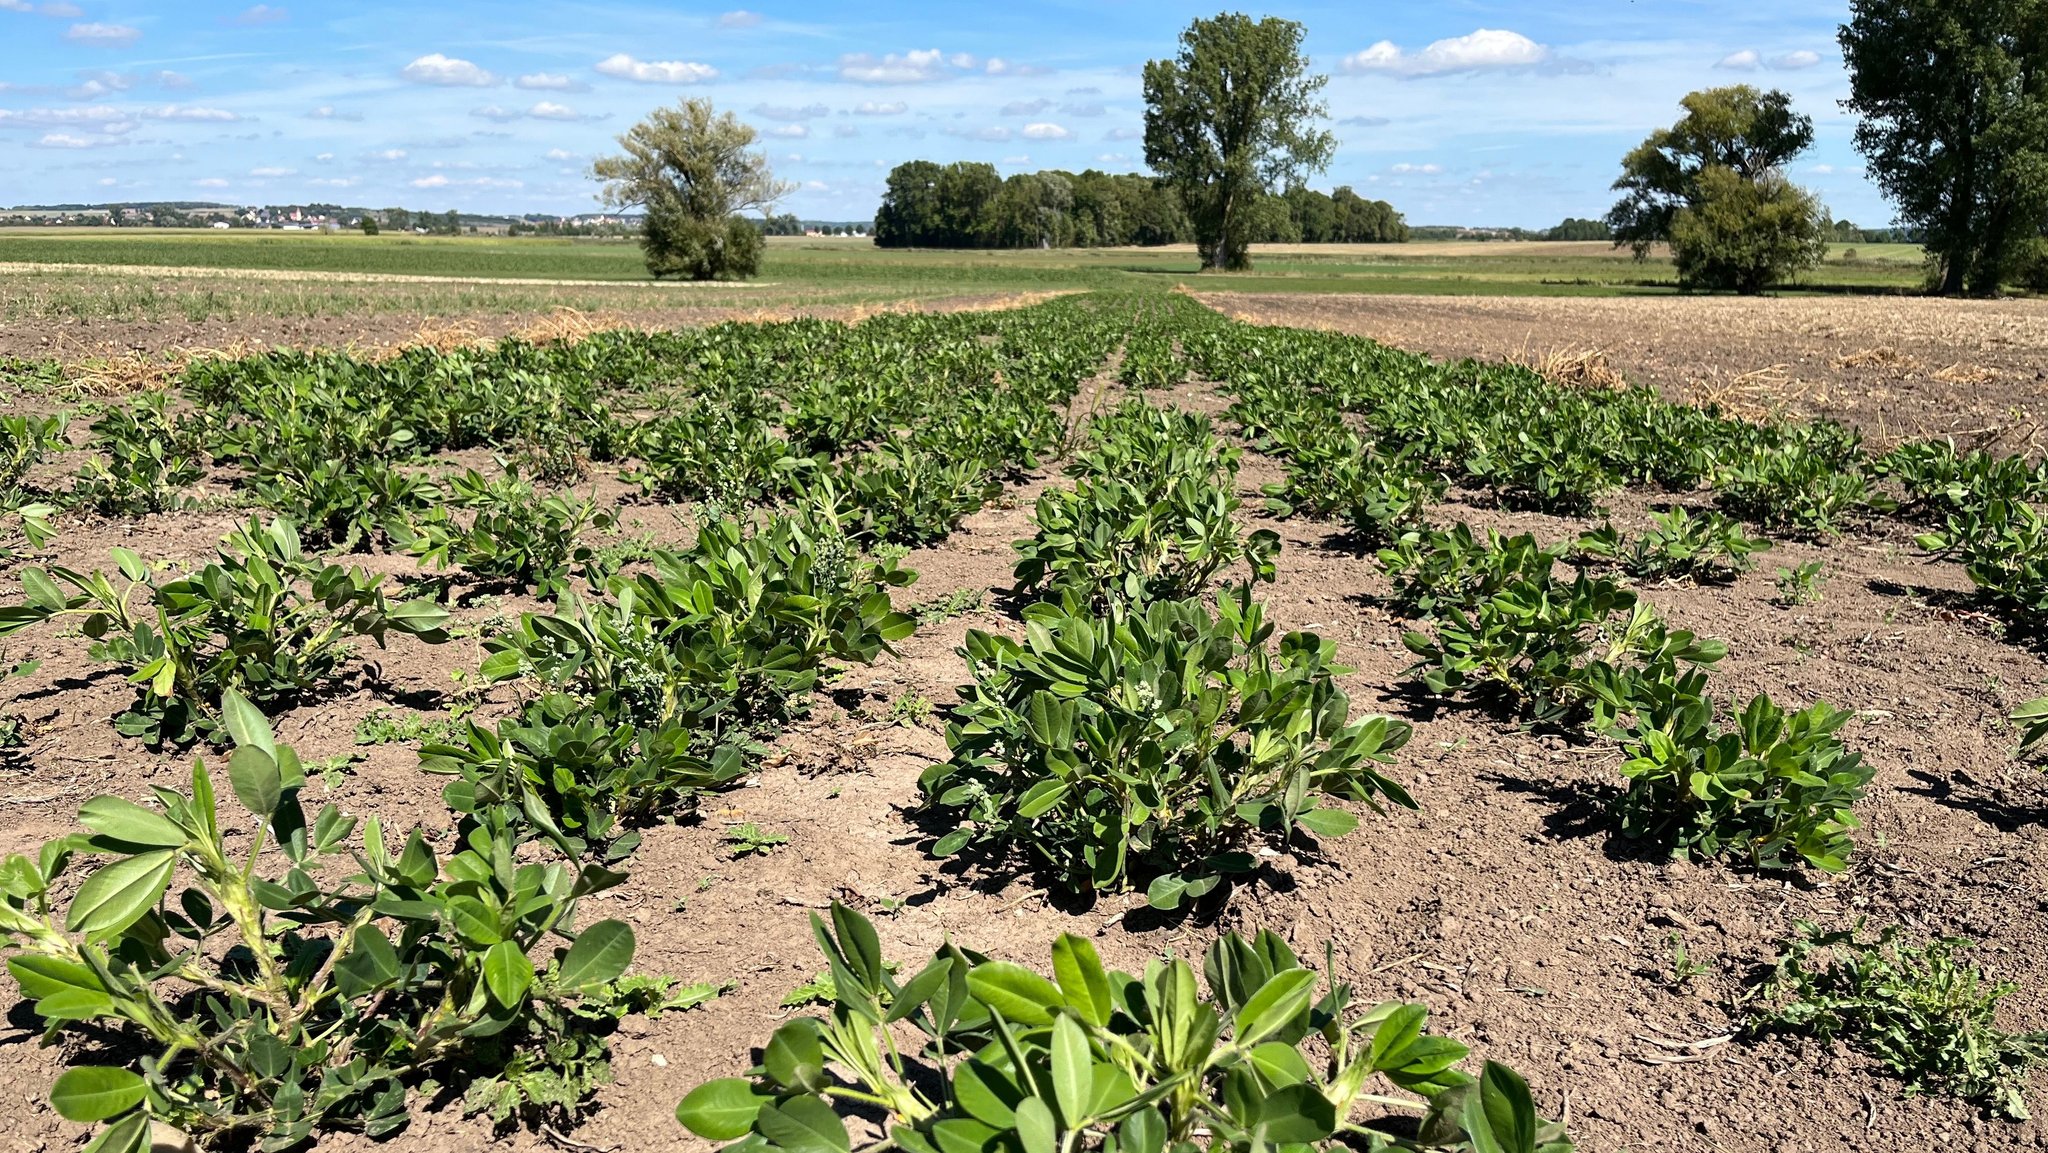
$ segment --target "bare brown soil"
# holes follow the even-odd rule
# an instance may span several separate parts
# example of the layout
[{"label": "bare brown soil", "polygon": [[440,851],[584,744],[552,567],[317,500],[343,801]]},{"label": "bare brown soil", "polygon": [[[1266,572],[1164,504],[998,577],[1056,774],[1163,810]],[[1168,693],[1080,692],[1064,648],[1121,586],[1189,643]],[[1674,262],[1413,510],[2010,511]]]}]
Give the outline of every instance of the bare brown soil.
[{"label": "bare brown soil", "polygon": [[1440,358],[1543,360],[1548,354],[1594,351],[1631,382],[1650,385],[1677,399],[1718,402],[1745,416],[1780,410],[1844,420],[1876,438],[1943,436],[2019,449],[2039,446],[2048,412],[2048,300],[1964,301],[1904,297],[1780,298],[1686,297],[1553,298],[1199,293],[1198,298],[1236,318],[1353,333]]},{"label": "bare brown soil", "polygon": [[[1982,939],[1976,960],[2021,987],[2001,1014],[2008,1029],[2048,1029],[2048,861],[2041,824],[2048,783],[2012,762],[2005,712],[2048,682],[2048,663],[1960,604],[1968,582],[1954,566],[1918,562],[1901,531],[1852,536],[1826,546],[1784,543],[1729,588],[1648,588],[1644,594],[1676,624],[1726,639],[1732,654],[1716,675],[1721,691],[1857,710],[1846,738],[1879,766],[1853,868],[1840,878],[1778,876],[1663,860],[1603,834],[1599,808],[1618,780],[1612,749],[1533,736],[1472,711],[1410,712],[1395,690],[1407,661],[1376,564],[1346,548],[1328,524],[1256,521],[1284,536],[1278,582],[1263,594],[1281,628],[1316,630],[1339,642],[1356,710],[1410,715],[1418,732],[1393,769],[1423,808],[1373,819],[1318,859],[1279,858],[1268,884],[1240,893],[1220,926],[1162,919],[1131,895],[1079,909],[1054,905],[1024,879],[960,875],[927,859],[907,818],[919,772],[947,752],[938,726],[898,727],[879,719],[900,695],[918,692],[944,708],[965,673],[954,651],[969,627],[1017,631],[1017,622],[989,608],[921,631],[876,665],[844,673],[747,786],[706,800],[701,820],[649,830],[625,886],[590,903],[584,917],[623,916],[640,935],[639,970],[735,985],[705,1008],[629,1024],[616,1045],[617,1081],[570,1139],[605,1150],[704,1149],[673,1121],[674,1103],[700,1080],[739,1073],[782,1017],[781,999],[820,970],[806,918],[838,898],[872,915],[892,956],[912,964],[944,939],[1041,967],[1058,932],[1093,936],[1107,963],[1133,970],[1166,951],[1197,956],[1223,927],[1272,927],[1308,956],[1333,939],[1337,968],[1365,997],[1418,999],[1433,1007],[1435,1027],[1526,1073],[1546,1114],[1567,1116],[1583,1149],[1767,1153],[1973,1151],[2048,1147],[2048,1127],[1990,1121],[1950,1099],[1905,1097],[1865,1059],[1803,1043],[1730,1041],[1745,980],[1802,918],[1840,927],[1863,917]],[[0,688],[0,707],[31,719],[31,740],[0,781],[0,850],[22,851],[72,829],[75,806],[99,791],[139,797],[147,783],[177,784],[189,762],[117,738],[107,720],[129,697],[119,677],[88,662],[78,637],[22,635],[10,655],[45,657],[38,673]],[[473,638],[435,649],[401,637],[385,652],[369,649],[352,688],[289,714],[279,728],[309,762],[359,751],[367,755],[309,796],[404,825],[447,826],[437,789],[405,746],[353,747],[356,722],[378,708],[435,710],[480,653]],[[1046,473],[973,517],[945,543],[906,560],[923,578],[898,595],[904,605],[1008,586],[1012,539],[1029,534],[1032,494],[1061,478]],[[0,1095],[10,1120],[0,1151],[70,1148],[79,1134],[42,1104],[47,1085],[78,1045],[45,1050],[9,986],[0,1005],[14,1010],[0,1042]],[[115,543],[165,557],[201,557],[232,517],[184,513],[135,524],[69,524],[49,562],[94,566]],[[393,1148],[427,1151],[562,1148],[531,1132],[501,1137],[447,1108],[423,1112]],[[1770,565],[1827,560],[1826,601],[1800,610],[1774,607]],[[1563,536],[1582,524],[1451,502],[1435,518]],[[769,856],[730,861],[720,837],[740,820],[787,834],[791,844]],[[677,537],[682,509],[630,506],[626,529]],[[534,603],[516,598],[465,607],[460,620],[484,627]],[[1668,982],[1675,940],[1713,970],[1678,988]],[[1241,476],[1248,497],[1280,470],[1254,455]],[[1612,502],[1619,524],[1643,524],[1646,504],[1627,494]],[[1212,412],[1214,391],[1189,384],[1169,399]],[[367,1150],[364,1140],[337,1135],[322,1150]],[[379,571],[404,571],[410,562],[376,557]],[[485,715],[512,702],[500,689]]]}]

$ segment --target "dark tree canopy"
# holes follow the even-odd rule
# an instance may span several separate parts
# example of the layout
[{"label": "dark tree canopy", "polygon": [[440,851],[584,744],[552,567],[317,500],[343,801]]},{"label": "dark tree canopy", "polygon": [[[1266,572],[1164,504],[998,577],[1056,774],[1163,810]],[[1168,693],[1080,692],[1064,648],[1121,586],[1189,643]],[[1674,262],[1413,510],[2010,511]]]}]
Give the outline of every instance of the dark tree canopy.
[{"label": "dark tree canopy", "polygon": [[1019,173],[1003,179],[991,164],[966,162],[944,165],[916,159],[891,170],[874,224],[875,244],[884,247],[978,248],[1077,247],[1168,244],[1189,240],[1188,224],[1173,193],[1154,177],[1096,171]]},{"label": "dark tree canopy", "polygon": [[1686,113],[1672,127],[1657,130],[1623,158],[1623,174],[1612,187],[1625,194],[1606,216],[1614,244],[1631,246],[1640,260],[1658,242],[1669,242],[1682,285],[1755,293],[1817,263],[1826,254],[1827,214],[1817,199],[1785,178],[1782,167],[1812,145],[1812,120],[1792,110],[1788,94],[1739,85],[1693,92],[1680,101]]},{"label": "dark tree canopy", "polygon": [[1942,292],[1993,294],[2038,237],[2048,213],[2048,0],[1851,0],[1851,17],[1838,36],[1851,77],[1851,96],[1843,105],[1861,116],[1855,139],[1871,174],[1895,205],[1901,221],[1921,233]]},{"label": "dark tree canopy", "polygon": [[1248,245],[1263,218],[1273,210],[1266,200],[1327,166],[1336,144],[1332,135],[1311,125],[1327,113],[1319,95],[1328,77],[1309,74],[1301,24],[1278,18],[1253,19],[1231,12],[1193,22],[1180,36],[1180,51],[1174,59],[1147,62],[1143,74],[1146,162],[1178,192],[1206,267],[1223,270],[1249,268]]},{"label": "dark tree canopy", "polygon": [[1699,200],[1701,175],[1709,168],[1724,168],[1751,182],[1779,169],[1813,144],[1812,120],[1791,110],[1789,95],[1781,91],[1762,92],[1746,84],[1692,92],[1680,102],[1686,114],[1670,128],[1657,130],[1623,158],[1623,174],[1612,187],[1625,195],[1607,215],[1615,242],[1630,244],[1640,258],[1654,243],[1670,240],[1673,218],[1680,209]]}]

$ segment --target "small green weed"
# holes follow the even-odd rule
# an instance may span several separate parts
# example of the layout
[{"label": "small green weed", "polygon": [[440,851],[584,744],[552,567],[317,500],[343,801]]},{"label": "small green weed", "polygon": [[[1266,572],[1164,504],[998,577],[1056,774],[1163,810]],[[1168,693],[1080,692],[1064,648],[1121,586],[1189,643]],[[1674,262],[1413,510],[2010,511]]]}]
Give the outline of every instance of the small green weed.
[{"label": "small green weed", "polygon": [[2017,1121],[2029,1116],[2023,1097],[2030,1068],[2048,1058],[2048,1033],[2005,1033],[1994,1022],[1997,1003],[2018,988],[2010,983],[1990,983],[1980,968],[1958,961],[1958,954],[1975,942],[1947,936],[1918,946],[1902,943],[1900,926],[1887,926],[1875,940],[1860,939],[1861,921],[1852,929],[1830,933],[1803,921],[1770,975],[1751,994],[1760,1005],[1749,1028],[1756,1033],[1786,1032],[1811,1036],[1828,1043],[1840,1038],[1870,1055],[1905,1082],[1907,1093],[1933,1092],[1972,1101]]}]

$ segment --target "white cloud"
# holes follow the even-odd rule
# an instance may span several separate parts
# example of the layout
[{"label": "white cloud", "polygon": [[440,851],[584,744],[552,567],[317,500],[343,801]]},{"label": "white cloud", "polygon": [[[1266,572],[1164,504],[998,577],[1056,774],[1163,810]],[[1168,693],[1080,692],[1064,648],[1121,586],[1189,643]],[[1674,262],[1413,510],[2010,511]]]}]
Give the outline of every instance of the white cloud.
[{"label": "white cloud", "polygon": [[68,133],[54,132],[48,133],[31,143],[31,147],[50,149],[86,149],[124,144],[128,141],[105,137],[83,137]]},{"label": "white cloud", "polygon": [[619,53],[600,61],[595,67],[600,74],[642,83],[691,84],[712,80],[719,75],[717,69],[702,63],[674,61],[640,61],[627,54]]},{"label": "white cloud", "polygon": [[579,121],[587,118],[571,108],[561,104],[548,101],[540,101],[527,110],[526,115],[534,119],[561,121]]},{"label": "white cloud", "polygon": [[372,152],[368,155],[368,159],[389,162],[394,162],[406,160],[408,156],[407,150],[395,148]]},{"label": "white cloud", "polygon": [[1129,128],[1116,128],[1105,133],[1104,139],[1112,141],[1132,141],[1142,139],[1144,133],[1140,130]]},{"label": "white cloud", "polygon": [[1000,114],[1006,116],[1029,116],[1038,114],[1053,106],[1053,101],[1042,98],[1037,99],[1013,101],[1002,106]]},{"label": "white cloud", "polygon": [[117,184],[118,180],[113,177],[103,177],[97,181],[98,185],[102,187],[111,187]]},{"label": "white cloud", "polygon": [[361,112],[338,110],[332,106],[323,105],[312,110],[306,114],[307,118],[323,120],[352,121],[359,121],[363,118]]},{"label": "white cloud", "polygon": [[1036,140],[1060,140],[1067,139],[1072,135],[1067,129],[1057,124],[1048,122],[1037,122],[1026,125],[1022,130],[1022,135],[1026,138]]},{"label": "white cloud", "polygon": [[1755,71],[1760,65],[1760,54],[1751,49],[1744,49],[1724,56],[1715,65],[1716,69],[1736,71]]},{"label": "white cloud", "polygon": [[316,155],[314,159],[318,162],[328,162],[334,160],[334,154],[330,152],[324,152]]},{"label": "white cloud", "polygon": [[855,106],[852,111],[855,115],[870,116],[890,116],[901,115],[907,111],[907,104],[900,102],[881,102],[865,101]]},{"label": "white cloud", "polygon": [[805,106],[794,106],[758,104],[749,110],[749,115],[765,119],[781,121],[797,121],[822,117],[830,115],[830,108],[823,104],[816,103]]},{"label": "white cloud", "polygon": [[33,5],[24,0],[0,0],[0,10],[24,13],[33,11]]},{"label": "white cloud", "polygon": [[1808,170],[1813,173],[1819,175],[1833,175],[1837,170],[1831,165],[1823,163],[1818,163],[1810,166]]},{"label": "white cloud", "polygon": [[1099,117],[1106,114],[1106,108],[1099,102],[1076,102],[1070,101],[1060,105],[1059,110],[1062,115],[1087,118]]},{"label": "white cloud", "polygon": [[1443,172],[1442,166],[1434,163],[1427,163],[1418,165],[1404,162],[1393,165],[1388,171],[1398,174],[1438,175]]},{"label": "white cloud", "polygon": [[1129,154],[1118,152],[1105,152],[1096,155],[1095,160],[1099,163],[1112,164],[1125,162],[1131,159]]},{"label": "white cloud", "polygon": [[1407,53],[1386,39],[1344,58],[1340,67],[1347,73],[1387,73],[1404,76],[1430,76],[1479,71],[1530,67],[1552,60],[1551,50],[1513,31],[1480,28],[1469,35],[1438,40],[1415,53]]},{"label": "white cloud", "polygon": [[410,183],[412,187],[424,189],[447,187],[451,182],[447,176],[440,174],[434,174],[412,180]]},{"label": "white cloud", "polygon": [[808,126],[800,123],[779,125],[768,130],[768,135],[780,138],[788,138],[793,139],[806,138],[811,134]]},{"label": "white cloud", "polygon": [[308,179],[305,183],[311,186],[342,188],[352,187],[360,181],[354,177],[335,177],[333,178],[316,178]]},{"label": "white cloud", "polygon": [[296,169],[268,166],[253,168],[248,175],[255,177],[270,178],[285,177],[296,175]]},{"label": "white cloud", "polygon": [[414,59],[401,72],[402,77],[417,83],[445,86],[490,86],[499,82],[493,74],[469,61],[434,53]]},{"label": "white cloud", "polygon": [[999,162],[1001,165],[1019,167],[1027,165],[1032,161],[1027,153],[1003,157]]},{"label": "white cloud", "polygon": [[1339,119],[1337,123],[1343,126],[1366,127],[1379,127],[1387,125],[1391,122],[1389,118],[1360,115],[1355,115]]},{"label": "white cloud", "polygon": [[80,126],[106,133],[130,132],[138,121],[205,123],[222,123],[239,121],[239,116],[227,110],[195,106],[171,105],[119,108],[103,105],[71,108],[0,109],[0,127],[15,125],[34,127]]},{"label": "white cloud", "polygon": [[1815,66],[1821,61],[1819,54],[1810,50],[1799,50],[1773,57],[1769,62],[1769,67],[1776,70],[1799,70]]},{"label": "white cloud", "polygon": [[36,10],[46,17],[65,19],[75,19],[83,16],[83,10],[76,5],[63,0],[54,0],[43,4]]},{"label": "white cloud", "polygon": [[757,27],[763,20],[760,14],[746,10],[733,10],[722,14],[718,19],[718,24],[721,28],[734,29]]},{"label": "white cloud", "polygon": [[265,4],[258,4],[241,12],[236,18],[236,22],[243,25],[256,25],[278,22],[287,19],[286,10]]},{"label": "white cloud", "polygon": [[838,74],[842,79],[857,83],[880,84],[920,83],[938,79],[946,75],[943,53],[936,49],[916,50],[901,54],[891,53],[878,58],[866,53],[844,55],[839,59]]},{"label": "white cloud", "polygon": [[221,178],[203,178],[194,181],[194,187],[214,189],[229,187],[229,181]]},{"label": "white cloud", "polygon": [[519,118],[522,114],[516,110],[508,109],[498,105],[490,105],[472,110],[471,115],[480,118],[500,123],[508,122]]},{"label": "white cloud", "polygon": [[588,85],[567,75],[546,73],[523,74],[514,80],[515,87],[528,90],[571,92],[583,92],[589,90]]},{"label": "white cloud", "polygon": [[842,123],[834,126],[833,135],[838,138],[854,138],[860,136],[860,131],[856,125]]},{"label": "white cloud", "polygon": [[131,44],[141,36],[141,31],[128,25],[93,22],[73,24],[66,32],[66,38],[74,41],[101,46],[117,47]]},{"label": "white cloud", "polygon": [[566,161],[574,158],[574,154],[563,149],[555,148],[548,151],[545,155],[547,159],[555,161]]}]

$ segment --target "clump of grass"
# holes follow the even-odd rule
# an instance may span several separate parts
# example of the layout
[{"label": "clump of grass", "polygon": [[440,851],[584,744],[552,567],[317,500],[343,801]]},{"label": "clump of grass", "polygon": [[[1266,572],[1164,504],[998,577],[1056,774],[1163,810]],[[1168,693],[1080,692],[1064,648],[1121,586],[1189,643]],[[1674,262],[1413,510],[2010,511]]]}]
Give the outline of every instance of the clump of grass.
[{"label": "clump of grass", "polygon": [[1830,933],[1803,921],[1769,976],[1751,992],[1759,1006],[1749,1028],[1754,1033],[1788,1032],[1831,1043],[1839,1039],[1866,1053],[1905,1082],[1906,1093],[1930,1092],[1961,1098],[2018,1121],[2029,1117],[2023,1096],[2030,1070],[2048,1057],[2048,1033],[2007,1033],[1995,1025],[1996,1004],[2017,989],[2012,983],[1992,983],[1980,969],[1957,959],[1974,941],[1946,936],[1921,945],[1902,943],[1900,926],[1887,926],[1875,940],[1861,939],[1861,921],[1850,930]]},{"label": "clump of grass", "polygon": [[911,611],[919,627],[930,627],[980,609],[986,601],[986,590],[973,588],[958,589],[944,598],[916,605]]}]

